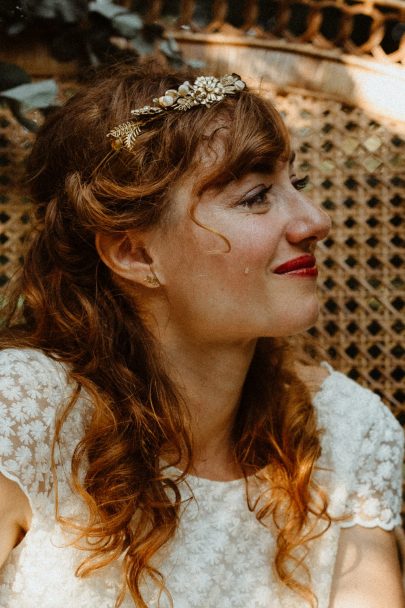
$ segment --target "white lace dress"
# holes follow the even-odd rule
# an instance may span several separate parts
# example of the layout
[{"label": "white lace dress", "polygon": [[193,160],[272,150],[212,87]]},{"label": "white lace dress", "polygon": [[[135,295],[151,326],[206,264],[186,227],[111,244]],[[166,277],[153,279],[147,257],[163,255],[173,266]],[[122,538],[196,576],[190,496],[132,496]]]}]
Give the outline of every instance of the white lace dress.
[{"label": "white lace dress", "polygon": [[[29,498],[33,513],[32,526],[22,542],[15,548],[0,572],[0,608],[113,608],[120,583],[120,561],[85,580],[73,574],[83,555],[67,545],[68,538],[54,521],[54,500],[50,470],[50,450],[55,413],[71,392],[63,367],[40,352],[30,349],[8,349],[0,353],[0,472],[19,484]],[[185,499],[193,493],[194,499],[185,502],[176,538],[156,556],[156,563],[164,575],[176,608],[302,608],[304,602],[279,584],[271,567],[274,551],[274,534],[260,524],[246,506],[244,481],[218,482],[190,476],[180,489]],[[324,429],[322,453],[319,464],[323,471],[315,473],[328,490],[332,514],[339,515],[348,510],[352,517],[342,524],[335,524],[311,546],[307,561],[312,573],[312,584],[321,608],[327,608],[340,528],[356,524],[389,530],[400,523],[401,479],[403,436],[400,426],[378,396],[327,366],[330,372],[314,400],[320,427]],[[81,436],[87,403],[82,399],[68,419],[63,435],[65,439],[57,466],[62,514],[81,514],[82,505],[69,488],[69,457]],[[170,606],[165,598],[159,599],[155,588],[144,586],[144,597],[149,608]],[[133,607],[133,601],[127,596],[122,607]]]}]

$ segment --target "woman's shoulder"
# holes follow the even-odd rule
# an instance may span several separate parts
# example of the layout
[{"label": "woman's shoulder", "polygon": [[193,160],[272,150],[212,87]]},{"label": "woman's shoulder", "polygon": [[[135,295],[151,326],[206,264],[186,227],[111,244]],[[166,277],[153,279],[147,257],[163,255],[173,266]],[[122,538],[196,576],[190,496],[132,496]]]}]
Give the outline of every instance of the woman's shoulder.
[{"label": "woman's shoulder", "polygon": [[387,428],[397,433],[402,433],[402,429],[394,416],[378,394],[360,384],[343,373],[334,369],[329,363],[323,361],[320,365],[309,365],[297,364],[297,374],[304,382],[309,390],[320,421],[326,426],[333,425],[349,428],[356,424],[356,430],[360,430],[364,433],[374,425],[384,424]]},{"label": "woman's shoulder", "polygon": [[402,485],[401,478],[404,438],[403,429],[378,394],[360,384],[343,373],[335,370],[328,363],[322,363],[322,367],[328,372],[313,400],[319,427],[322,431],[321,440],[322,447],[321,464],[325,471],[333,470],[331,495],[336,509],[344,506],[350,518],[340,525],[347,527],[357,524],[367,527],[379,526],[389,531],[400,522],[401,494]]},{"label": "woman's shoulder", "polygon": [[27,347],[7,347],[0,349],[0,361],[2,366],[11,363],[26,363],[30,365],[39,363],[43,366],[55,365],[57,363],[54,359],[39,348]]},{"label": "woman's shoulder", "polygon": [[320,366],[315,366],[310,370],[306,370],[307,384],[313,396],[313,401],[321,426],[340,433],[343,440],[345,435],[353,439],[356,437],[360,440],[371,433],[381,433],[398,441],[403,441],[403,432],[400,425],[390,410],[383,402],[380,396],[370,389],[363,386],[343,373],[334,369],[329,363],[322,362]]},{"label": "woman's shoulder", "polygon": [[13,401],[19,397],[22,391],[28,396],[36,399],[44,397],[50,402],[57,402],[64,396],[69,389],[69,382],[66,367],[61,363],[39,349],[29,348],[5,348],[0,351],[0,395],[7,400]]},{"label": "woman's shoulder", "polygon": [[[39,350],[30,348],[7,348],[0,351],[0,472],[6,477],[16,482],[31,501],[31,505],[50,505],[47,501],[43,502],[43,496],[48,495],[52,487],[51,463],[52,459],[51,447],[53,442],[57,419],[72,395],[73,385],[69,382],[66,366]],[[55,455],[56,465],[61,461],[60,448],[72,451],[81,437],[83,408],[79,407],[64,423],[64,443],[59,445],[59,451]]]}]

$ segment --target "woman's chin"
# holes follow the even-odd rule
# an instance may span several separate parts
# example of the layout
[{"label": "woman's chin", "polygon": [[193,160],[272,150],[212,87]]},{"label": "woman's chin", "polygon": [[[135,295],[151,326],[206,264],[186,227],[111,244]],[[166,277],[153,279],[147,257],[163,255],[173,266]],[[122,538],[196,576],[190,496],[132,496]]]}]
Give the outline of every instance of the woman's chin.
[{"label": "woman's chin", "polygon": [[301,333],[309,329],[315,325],[319,317],[320,307],[318,299],[314,298],[310,303],[295,312],[291,310],[284,318],[281,318],[277,326],[272,332],[272,337],[287,337]]}]

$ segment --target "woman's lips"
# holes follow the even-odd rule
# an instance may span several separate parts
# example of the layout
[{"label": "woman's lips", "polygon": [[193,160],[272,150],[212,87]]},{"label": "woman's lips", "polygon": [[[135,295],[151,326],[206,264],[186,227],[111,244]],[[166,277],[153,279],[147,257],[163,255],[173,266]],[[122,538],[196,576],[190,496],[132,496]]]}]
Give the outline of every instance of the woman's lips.
[{"label": "woman's lips", "polygon": [[316,266],[316,258],[312,255],[307,254],[294,259],[288,261],[275,268],[273,272],[276,274],[286,274],[298,276],[307,276],[316,277],[318,273]]}]

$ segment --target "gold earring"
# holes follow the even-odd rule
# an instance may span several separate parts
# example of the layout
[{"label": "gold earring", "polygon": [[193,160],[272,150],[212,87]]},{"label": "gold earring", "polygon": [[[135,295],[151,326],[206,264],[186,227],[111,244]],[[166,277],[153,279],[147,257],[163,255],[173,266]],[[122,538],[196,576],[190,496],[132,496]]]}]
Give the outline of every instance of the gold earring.
[{"label": "gold earring", "polygon": [[148,285],[152,287],[156,287],[160,286],[160,282],[159,281],[155,275],[147,275],[144,280]]}]

